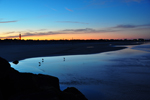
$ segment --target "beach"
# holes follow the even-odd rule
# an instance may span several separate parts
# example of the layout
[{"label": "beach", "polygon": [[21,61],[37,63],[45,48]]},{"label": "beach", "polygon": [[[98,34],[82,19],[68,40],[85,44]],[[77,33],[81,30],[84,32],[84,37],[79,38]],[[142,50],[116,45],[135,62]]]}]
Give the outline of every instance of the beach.
[{"label": "beach", "polygon": [[31,43],[25,44],[19,44],[15,43],[11,44],[4,44],[6,43],[1,44],[0,55],[3,59],[4,58],[10,62],[13,61],[18,60],[22,60],[28,58],[38,57],[47,56],[51,56],[68,55],[77,55],[88,54],[99,53],[103,52],[110,51],[118,50],[126,48],[127,47],[114,47],[114,45],[138,45],[144,43],[142,42],[108,42],[102,42],[94,43],[90,42],[92,43],[67,43],[59,44],[61,43],[47,44],[29,44]]},{"label": "beach", "polygon": [[[66,54],[61,52],[60,54],[64,54],[63,56],[59,56],[57,53],[57,56],[37,57],[21,60],[16,66],[14,63],[10,62],[12,68],[16,69],[20,72],[24,73],[43,74],[58,77],[59,79],[60,88],[62,91],[68,87],[75,87],[84,94],[87,99],[90,100],[134,100],[132,99],[139,100],[150,100],[149,91],[150,83],[149,78],[150,80],[150,63],[149,65],[150,59],[150,43],[145,43],[141,45],[130,45],[133,43],[121,43],[119,42],[118,44],[114,42],[109,43],[104,42],[100,44],[80,44],[81,47],[86,46],[88,46],[85,48],[91,49],[97,47],[94,45],[101,46],[102,51],[107,49],[105,48],[109,48],[110,51],[98,53],[93,53],[90,51],[91,54],[86,54],[74,55],[70,53]],[[121,50],[114,49],[113,51],[112,47],[116,48],[117,47],[127,47],[124,49],[119,49]],[[79,46],[79,43],[74,50],[75,50],[75,52]],[[60,48],[60,43],[59,45],[57,44],[58,48]],[[79,50],[88,50],[86,49],[78,49]],[[83,53],[79,51],[75,53]],[[71,49],[70,52],[74,52]],[[122,45],[122,44],[126,44],[127,45]]]}]

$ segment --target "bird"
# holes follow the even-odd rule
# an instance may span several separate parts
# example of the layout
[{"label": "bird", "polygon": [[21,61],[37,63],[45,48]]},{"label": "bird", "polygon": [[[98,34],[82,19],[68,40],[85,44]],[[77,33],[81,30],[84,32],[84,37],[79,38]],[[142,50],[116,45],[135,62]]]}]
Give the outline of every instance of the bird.
[{"label": "bird", "polygon": [[39,62],[39,66],[41,66],[41,62]]},{"label": "bird", "polygon": [[42,59],[42,62],[44,62],[44,59]]},{"label": "bird", "polygon": [[64,56],[64,60],[65,62],[65,58]]}]

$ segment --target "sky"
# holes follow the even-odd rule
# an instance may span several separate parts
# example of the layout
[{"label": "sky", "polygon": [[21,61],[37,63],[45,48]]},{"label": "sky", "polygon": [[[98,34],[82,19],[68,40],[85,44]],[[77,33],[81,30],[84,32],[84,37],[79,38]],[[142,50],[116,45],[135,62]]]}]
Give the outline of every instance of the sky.
[{"label": "sky", "polygon": [[61,39],[135,39],[139,38],[150,39],[150,0],[0,0],[0,39],[18,39],[20,34],[22,35],[22,39],[38,39],[42,40]]}]

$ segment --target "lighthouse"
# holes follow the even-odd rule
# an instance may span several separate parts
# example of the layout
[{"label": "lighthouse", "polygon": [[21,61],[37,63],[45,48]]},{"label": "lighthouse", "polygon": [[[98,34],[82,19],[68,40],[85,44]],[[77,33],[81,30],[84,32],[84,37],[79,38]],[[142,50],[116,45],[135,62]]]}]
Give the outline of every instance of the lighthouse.
[{"label": "lighthouse", "polygon": [[21,34],[19,34],[19,40],[21,40]]}]

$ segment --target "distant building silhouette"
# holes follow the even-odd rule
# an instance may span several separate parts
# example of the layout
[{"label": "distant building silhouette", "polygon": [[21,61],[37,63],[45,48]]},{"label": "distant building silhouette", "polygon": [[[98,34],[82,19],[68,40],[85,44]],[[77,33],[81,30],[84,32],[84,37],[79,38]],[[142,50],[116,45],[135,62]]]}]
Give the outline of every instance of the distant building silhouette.
[{"label": "distant building silhouette", "polygon": [[142,38],[137,39],[140,41],[146,41]]},{"label": "distant building silhouette", "polygon": [[21,34],[19,34],[19,40],[21,40]]}]

